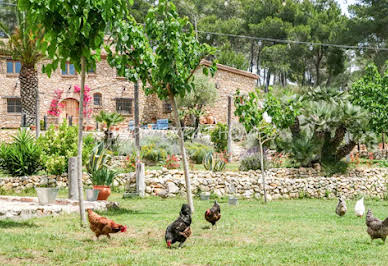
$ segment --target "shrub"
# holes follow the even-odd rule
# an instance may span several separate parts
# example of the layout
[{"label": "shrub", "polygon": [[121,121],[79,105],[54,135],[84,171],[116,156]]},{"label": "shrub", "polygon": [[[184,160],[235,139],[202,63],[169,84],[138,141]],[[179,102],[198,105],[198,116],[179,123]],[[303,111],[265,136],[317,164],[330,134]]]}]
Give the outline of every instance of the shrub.
[{"label": "shrub", "polygon": [[49,174],[58,176],[65,172],[66,172],[67,169],[66,168],[67,164],[64,156],[58,156],[54,155],[56,156],[44,156],[45,166],[47,173]]},{"label": "shrub", "polygon": [[27,130],[19,130],[18,134],[12,138],[15,140],[10,144],[2,144],[0,147],[0,165],[1,169],[13,176],[18,176],[31,175],[42,169],[42,162],[41,158],[42,152],[40,146],[36,144],[35,139],[31,136]]},{"label": "shrub", "polygon": [[165,163],[164,167],[166,167],[168,169],[178,169],[180,166],[179,160],[180,161],[178,157],[174,155],[168,155],[168,156]]},{"label": "shrub", "polygon": [[[77,155],[78,147],[77,149],[78,137],[78,128],[73,126],[69,126],[65,120],[59,127],[57,131],[53,125],[45,132],[45,134],[40,136],[37,142],[41,148],[45,158],[63,156],[65,163],[65,167],[62,168],[65,173],[68,165],[68,159]],[[87,135],[84,139],[82,159],[84,164],[89,158],[90,150],[95,146],[95,140],[91,135]],[[47,167],[46,160],[45,165],[46,169]]]},{"label": "shrub", "polygon": [[223,155],[224,154],[219,154],[211,152],[209,152],[205,157],[203,163],[204,168],[207,170],[209,170],[215,172],[223,171],[227,162]]},{"label": "shrub", "polygon": [[165,161],[167,157],[167,152],[165,149],[156,147],[156,144],[150,144],[141,147],[141,156],[144,161],[148,164],[156,164]]},{"label": "shrub", "polygon": [[[257,170],[261,169],[260,160],[261,156],[260,153],[251,153],[247,155],[241,160],[239,170],[242,171]],[[266,168],[266,165],[265,166]]]},{"label": "shrub", "polygon": [[185,143],[185,146],[190,160],[197,164],[201,164],[208,153],[212,151],[212,148],[206,145],[200,143],[194,142],[192,143]]},{"label": "shrub", "polygon": [[132,154],[128,155],[127,156],[126,161],[127,161],[125,166],[126,170],[128,170],[130,172],[134,172],[136,169],[136,153],[135,150]]},{"label": "shrub", "polygon": [[216,125],[216,126],[211,132],[211,140],[213,144],[216,151],[219,152],[225,152],[227,148],[227,135],[228,137],[227,126],[224,124],[220,123]]}]

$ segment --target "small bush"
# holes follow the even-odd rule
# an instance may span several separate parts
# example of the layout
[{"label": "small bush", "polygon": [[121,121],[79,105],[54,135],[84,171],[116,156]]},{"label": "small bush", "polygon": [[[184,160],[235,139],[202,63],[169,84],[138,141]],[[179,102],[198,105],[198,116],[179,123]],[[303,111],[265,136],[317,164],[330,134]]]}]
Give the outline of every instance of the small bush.
[{"label": "small bush", "polygon": [[332,176],[335,174],[345,174],[347,171],[349,165],[347,162],[343,161],[336,161],[330,162],[322,162],[322,167],[323,171],[326,176]]},{"label": "small bush", "polygon": [[1,169],[13,176],[18,176],[31,175],[37,172],[42,169],[43,164],[41,158],[42,152],[40,146],[36,144],[35,140],[30,134],[27,130],[20,130],[16,136],[14,136],[14,141],[10,144],[2,144],[0,147],[0,165]]},{"label": "small bush", "polygon": [[228,138],[227,126],[224,124],[220,123],[216,125],[215,129],[212,130],[210,136],[211,134],[211,140],[213,144],[216,151],[219,152],[225,152],[227,148],[227,136]]},{"label": "small bush", "polygon": [[207,154],[212,151],[212,148],[206,145],[200,143],[194,142],[192,143],[186,143],[185,146],[188,155],[191,161],[192,161],[197,164],[201,164],[203,161],[206,155]]},{"label": "small bush", "polygon": [[150,144],[141,147],[141,155],[146,164],[155,164],[166,161],[167,156],[167,152],[165,149],[156,147],[156,145],[154,144]]},{"label": "small bush", "polygon": [[131,153],[133,154],[127,155],[125,169],[130,172],[134,172],[136,169],[136,152]]},{"label": "small bush", "polygon": [[45,163],[45,167],[48,174],[54,175],[58,176],[67,171],[66,167],[67,165],[66,160],[64,156],[45,156],[44,159]]},{"label": "small bush", "polygon": [[180,161],[178,157],[174,155],[168,155],[168,156],[165,163],[164,167],[166,167],[168,169],[176,169],[180,168],[180,164],[179,161]]},{"label": "small bush", "polygon": [[261,155],[258,153],[252,153],[247,155],[241,160],[239,170],[242,171],[257,170],[261,169],[260,161]]},{"label": "small bush", "polygon": [[[78,141],[78,128],[73,126],[69,126],[65,120],[59,127],[57,131],[53,125],[45,132],[45,134],[40,136],[37,142],[41,148],[45,158],[63,156],[65,163],[65,167],[62,168],[65,173],[68,165],[68,159],[71,157],[77,156],[78,149],[77,145]],[[89,155],[95,144],[95,139],[91,135],[87,135],[84,139],[82,159],[84,164],[89,158]],[[47,161],[45,161],[45,166],[47,169]],[[57,170],[60,169],[58,164]],[[48,167],[52,167],[52,165]]]}]

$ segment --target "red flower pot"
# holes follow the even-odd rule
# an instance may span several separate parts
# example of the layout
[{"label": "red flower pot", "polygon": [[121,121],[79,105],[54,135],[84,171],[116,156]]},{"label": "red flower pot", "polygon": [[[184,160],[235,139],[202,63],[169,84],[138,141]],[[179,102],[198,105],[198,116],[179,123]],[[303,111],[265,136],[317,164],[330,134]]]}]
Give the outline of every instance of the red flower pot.
[{"label": "red flower pot", "polygon": [[98,200],[108,200],[106,199],[110,196],[111,192],[110,186],[102,186],[96,185],[94,186],[93,187],[93,188],[100,191],[98,195],[97,201]]}]

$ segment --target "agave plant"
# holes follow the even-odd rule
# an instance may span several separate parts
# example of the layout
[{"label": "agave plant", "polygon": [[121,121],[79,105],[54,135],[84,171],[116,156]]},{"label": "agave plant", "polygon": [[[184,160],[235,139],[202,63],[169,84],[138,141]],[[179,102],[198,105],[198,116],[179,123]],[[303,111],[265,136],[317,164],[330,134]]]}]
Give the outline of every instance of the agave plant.
[{"label": "agave plant", "polygon": [[13,142],[9,144],[2,144],[0,147],[0,168],[7,173],[11,174],[13,176],[22,176],[35,174],[35,173],[43,168],[43,164],[41,158],[42,152],[40,146],[36,144],[35,140],[26,129],[18,131],[18,135],[15,136]]},{"label": "agave plant", "polygon": [[93,185],[100,186],[111,186],[117,174],[114,170],[109,169],[109,168],[104,166],[104,167],[101,168],[95,171],[90,177],[93,184]]},{"label": "agave plant", "polygon": [[108,166],[108,164],[111,158],[109,151],[105,148],[105,143],[101,142],[95,146],[92,151],[88,163],[87,162],[86,167],[88,174],[92,177],[97,172],[103,168],[109,167]]},{"label": "agave plant", "polygon": [[210,152],[204,157],[203,164],[204,168],[207,170],[215,172],[223,171],[226,165],[226,160],[221,156],[215,153],[211,152]]}]

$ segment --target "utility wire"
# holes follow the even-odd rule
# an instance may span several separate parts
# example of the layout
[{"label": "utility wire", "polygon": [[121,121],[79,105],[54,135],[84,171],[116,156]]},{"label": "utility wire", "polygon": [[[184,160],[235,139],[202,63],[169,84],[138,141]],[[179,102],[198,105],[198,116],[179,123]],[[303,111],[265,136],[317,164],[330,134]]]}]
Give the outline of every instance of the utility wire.
[{"label": "utility wire", "polygon": [[281,43],[292,44],[304,44],[312,46],[319,46],[334,47],[346,49],[354,49],[361,50],[365,49],[367,50],[384,51],[388,51],[388,48],[383,48],[367,46],[354,46],[338,44],[326,43],[321,43],[309,42],[301,41],[289,40],[270,38],[258,37],[242,35],[231,34],[215,32],[199,31],[197,33],[212,35],[224,36],[231,37],[247,39],[255,40],[260,41],[268,41]]}]

